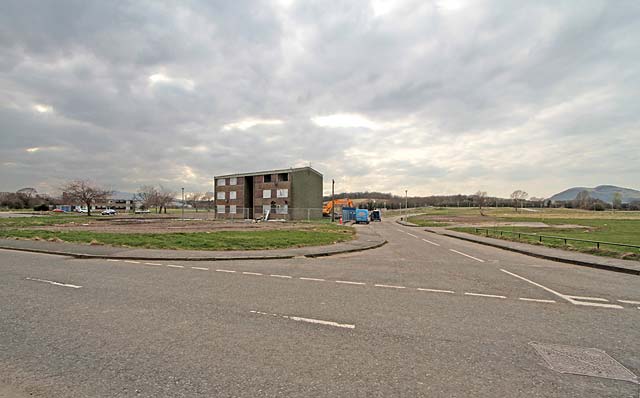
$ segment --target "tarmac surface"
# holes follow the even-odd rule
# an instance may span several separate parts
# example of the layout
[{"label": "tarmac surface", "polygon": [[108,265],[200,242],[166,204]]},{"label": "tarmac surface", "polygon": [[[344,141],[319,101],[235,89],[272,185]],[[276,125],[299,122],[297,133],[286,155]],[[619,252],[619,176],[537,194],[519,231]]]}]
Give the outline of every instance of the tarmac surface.
[{"label": "tarmac surface", "polygon": [[[368,227],[388,244],[373,250],[317,258],[301,257],[273,260],[186,261],[73,258],[0,249],[0,396],[73,397],[313,396],[544,397],[639,397],[640,388],[636,375],[640,374],[640,280],[638,276],[550,261],[443,236],[387,221]],[[552,361],[561,357],[565,359],[561,365]]]}]

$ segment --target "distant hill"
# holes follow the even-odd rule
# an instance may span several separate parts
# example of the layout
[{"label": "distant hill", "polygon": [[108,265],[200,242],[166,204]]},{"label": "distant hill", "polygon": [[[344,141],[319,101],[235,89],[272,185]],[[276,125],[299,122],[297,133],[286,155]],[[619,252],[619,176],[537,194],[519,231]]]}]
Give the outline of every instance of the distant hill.
[{"label": "distant hill", "polygon": [[574,187],[553,195],[550,199],[552,201],[567,201],[574,200],[581,191],[588,191],[591,198],[598,199],[608,203],[612,203],[614,194],[616,192],[620,192],[622,195],[622,203],[629,203],[635,200],[640,200],[640,191],[632,189],[619,187],[610,185],[601,185],[594,188],[580,187]]}]

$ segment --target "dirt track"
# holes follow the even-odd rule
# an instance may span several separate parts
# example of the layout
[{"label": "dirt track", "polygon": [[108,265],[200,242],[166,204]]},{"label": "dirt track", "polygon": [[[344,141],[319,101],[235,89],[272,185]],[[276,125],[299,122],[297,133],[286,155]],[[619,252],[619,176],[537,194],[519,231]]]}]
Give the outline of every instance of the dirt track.
[{"label": "dirt track", "polygon": [[267,222],[255,223],[242,220],[234,221],[220,221],[208,219],[200,220],[185,220],[147,217],[143,218],[117,218],[98,218],[84,219],[76,223],[72,223],[28,228],[35,229],[62,231],[86,231],[112,233],[160,233],[193,232],[236,231],[259,230],[267,230],[314,229],[318,224],[300,222]]}]

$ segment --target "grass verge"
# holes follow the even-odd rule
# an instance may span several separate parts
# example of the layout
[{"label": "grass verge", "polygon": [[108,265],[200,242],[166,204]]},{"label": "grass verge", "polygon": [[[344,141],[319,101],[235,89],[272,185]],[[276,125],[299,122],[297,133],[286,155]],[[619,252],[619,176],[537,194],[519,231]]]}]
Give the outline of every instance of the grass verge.
[{"label": "grass verge", "polygon": [[0,231],[0,238],[18,238],[99,244],[129,247],[160,249],[215,250],[257,250],[326,245],[353,239],[355,232],[352,228],[320,226],[310,230],[241,231],[231,231],[184,233],[166,233],[158,234],[148,233],[132,234],[87,232],[83,231],[61,231],[5,229]]},{"label": "grass verge", "polygon": [[[489,228],[489,237],[569,250],[610,257],[632,260],[640,260],[640,249],[603,244],[598,249],[594,243],[574,241],[568,241],[566,246],[562,238],[569,238],[636,245],[640,245],[640,220],[602,220],[558,219],[553,221],[545,220],[548,224],[564,224],[570,222],[575,225],[582,225],[586,228],[557,229],[545,228],[511,227],[504,226],[495,228]],[[451,230],[479,235],[487,236],[486,230],[476,232],[475,228],[465,227],[458,227]],[[544,237],[540,243],[539,235],[558,237],[558,239]],[[518,232],[538,235],[536,236],[522,235],[518,238]],[[501,237],[500,231],[504,231]]]}]

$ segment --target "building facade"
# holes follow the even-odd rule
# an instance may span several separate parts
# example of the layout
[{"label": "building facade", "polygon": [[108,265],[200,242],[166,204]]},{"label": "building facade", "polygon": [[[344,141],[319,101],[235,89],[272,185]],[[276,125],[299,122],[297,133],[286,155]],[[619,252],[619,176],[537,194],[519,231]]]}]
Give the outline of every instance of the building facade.
[{"label": "building facade", "polygon": [[214,177],[214,189],[216,209],[216,218],[223,219],[252,219],[262,217],[268,214],[269,219],[277,219],[292,220],[322,217],[323,175],[310,167],[298,168],[266,171],[218,176]]}]

